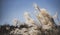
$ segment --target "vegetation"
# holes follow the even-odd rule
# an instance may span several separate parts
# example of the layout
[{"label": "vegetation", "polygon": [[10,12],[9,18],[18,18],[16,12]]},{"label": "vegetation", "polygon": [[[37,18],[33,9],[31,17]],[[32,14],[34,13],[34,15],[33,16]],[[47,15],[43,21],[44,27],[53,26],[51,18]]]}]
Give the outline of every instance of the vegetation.
[{"label": "vegetation", "polygon": [[[0,25],[0,35],[60,35],[60,26],[58,24],[57,26],[54,20],[54,18],[57,18],[57,13],[54,17],[49,14],[46,9],[41,9],[37,6],[38,5],[34,3],[34,6],[35,10],[36,10],[40,13],[35,14],[35,15],[38,20],[38,22],[37,21],[35,22],[30,16],[28,12],[25,12],[24,14],[25,22],[23,23],[18,20],[19,19],[14,19],[13,21],[13,25],[6,24],[4,25]],[[38,23],[40,24],[38,27]]]}]

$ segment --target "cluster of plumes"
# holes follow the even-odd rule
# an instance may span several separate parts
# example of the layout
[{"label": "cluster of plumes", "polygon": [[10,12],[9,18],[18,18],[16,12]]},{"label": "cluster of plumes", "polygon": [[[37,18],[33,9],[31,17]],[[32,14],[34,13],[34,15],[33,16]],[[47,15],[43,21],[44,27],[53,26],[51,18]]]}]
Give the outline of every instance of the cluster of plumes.
[{"label": "cluster of plumes", "polygon": [[[36,10],[40,13],[35,14],[35,15],[39,22],[38,23],[35,22],[30,16],[28,12],[26,12],[24,13],[25,23],[23,23],[16,19],[13,20],[14,25],[10,26],[11,25],[6,25],[0,26],[0,34],[2,35],[60,35],[59,31],[60,32],[59,28],[60,30],[60,27],[55,24],[53,17],[49,14],[48,13],[46,9],[41,9],[36,5],[38,4],[34,4],[35,11]],[[39,23],[39,24],[41,25],[39,26],[35,25],[37,24]],[[56,18],[56,15],[55,16]],[[3,33],[4,33],[5,34],[3,34]]]},{"label": "cluster of plumes", "polygon": [[41,28],[40,28],[36,25],[33,24],[29,26],[26,24],[23,24],[21,25],[19,27],[17,26],[10,25],[12,26],[8,25],[1,25],[0,28],[0,35],[60,35],[60,26],[54,26],[56,27],[50,30],[48,29],[49,30],[45,30]]}]

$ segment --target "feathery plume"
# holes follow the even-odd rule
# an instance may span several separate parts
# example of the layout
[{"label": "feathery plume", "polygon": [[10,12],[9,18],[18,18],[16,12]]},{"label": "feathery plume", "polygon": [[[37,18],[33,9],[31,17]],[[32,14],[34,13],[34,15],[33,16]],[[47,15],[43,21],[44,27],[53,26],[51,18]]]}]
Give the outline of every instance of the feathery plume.
[{"label": "feathery plume", "polygon": [[21,26],[21,22],[16,18],[14,18],[13,21],[14,24],[12,25],[17,26],[19,27],[20,24]]},{"label": "feathery plume", "polygon": [[34,21],[30,16],[28,12],[26,12],[24,13],[24,17],[25,19],[27,24],[34,24]]},{"label": "feathery plume", "polygon": [[40,10],[39,6],[35,3],[33,3],[33,5],[35,9],[36,10],[40,11]]},{"label": "feathery plume", "polygon": [[53,17],[55,19],[59,18],[58,17],[58,14],[57,11]]}]

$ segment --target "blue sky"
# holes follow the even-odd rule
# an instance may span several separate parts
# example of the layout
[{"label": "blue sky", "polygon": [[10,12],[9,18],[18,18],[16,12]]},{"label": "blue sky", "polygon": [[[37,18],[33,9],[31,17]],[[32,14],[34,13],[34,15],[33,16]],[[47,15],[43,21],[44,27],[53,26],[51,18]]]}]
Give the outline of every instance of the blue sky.
[{"label": "blue sky", "polygon": [[52,16],[56,13],[54,12],[58,12],[59,18],[60,16],[60,9],[59,11],[60,7],[60,0],[0,0],[0,9],[1,7],[0,12],[0,24],[3,24],[7,22],[7,23],[12,24],[12,20],[15,18],[19,19],[20,21],[24,22],[24,18],[23,15],[25,11],[29,11],[30,14],[32,14],[30,15],[34,17],[33,14],[30,13],[34,13],[34,10],[33,3],[37,3],[40,8],[44,8],[47,9]]}]

